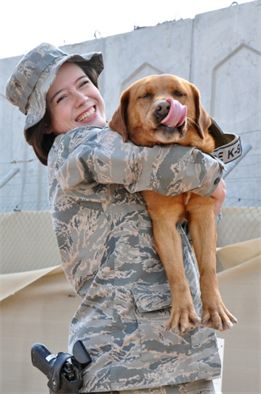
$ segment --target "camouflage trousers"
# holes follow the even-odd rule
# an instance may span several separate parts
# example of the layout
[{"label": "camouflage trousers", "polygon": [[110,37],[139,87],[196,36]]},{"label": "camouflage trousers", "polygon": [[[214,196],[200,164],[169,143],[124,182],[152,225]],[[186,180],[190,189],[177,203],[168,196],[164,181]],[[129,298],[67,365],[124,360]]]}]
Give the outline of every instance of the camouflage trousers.
[{"label": "camouflage trousers", "polygon": [[213,382],[205,380],[199,380],[201,381],[192,382],[178,385],[166,386],[157,388],[149,389],[132,390],[120,391],[115,391],[100,393],[96,394],[215,394],[216,393]]}]

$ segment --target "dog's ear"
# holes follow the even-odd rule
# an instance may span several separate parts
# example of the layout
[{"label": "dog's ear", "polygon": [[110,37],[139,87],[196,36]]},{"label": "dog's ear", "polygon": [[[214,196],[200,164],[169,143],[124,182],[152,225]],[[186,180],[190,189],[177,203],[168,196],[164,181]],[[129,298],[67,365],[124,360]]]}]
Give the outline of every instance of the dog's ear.
[{"label": "dog's ear", "polygon": [[125,142],[128,140],[128,117],[127,110],[128,112],[129,95],[129,91],[127,90],[122,93],[120,100],[120,104],[119,106],[114,113],[111,120],[109,122],[109,126],[112,130],[116,131],[120,134],[121,134]]},{"label": "dog's ear", "polygon": [[197,129],[199,136],[203,139],[205,135],[206,130],[208,130],[208,129],[211,124],[211,118],[203,107],[201,103],[200,93],[197,87],[193,84],[191,84],[192,89],[193,93],[195,108],[195,118]]}]

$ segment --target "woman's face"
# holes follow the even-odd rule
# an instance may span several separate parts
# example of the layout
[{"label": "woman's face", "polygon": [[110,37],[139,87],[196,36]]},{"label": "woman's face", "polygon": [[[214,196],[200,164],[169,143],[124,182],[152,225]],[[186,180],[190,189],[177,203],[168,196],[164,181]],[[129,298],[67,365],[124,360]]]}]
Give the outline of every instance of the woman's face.
[{"label": "woman's face", "polygon": [[99,91],[80,67],[74,63],[65,63],[60,68],[55,79],[48,92],[47,97],[47,107],[50,113],[51,119],[51,132],[58,134],[65,133],[74,128],[86,125],[102,127],[106,124],[105,108],[104,101]]}]

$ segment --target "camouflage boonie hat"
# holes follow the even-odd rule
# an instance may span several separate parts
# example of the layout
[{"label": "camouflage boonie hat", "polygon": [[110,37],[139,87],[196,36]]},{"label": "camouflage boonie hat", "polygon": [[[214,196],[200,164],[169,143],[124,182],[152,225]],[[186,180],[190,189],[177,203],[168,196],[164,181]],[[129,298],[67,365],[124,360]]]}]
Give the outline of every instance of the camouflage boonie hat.
[{"label": "camouflage boonie hat", "polygon": [[97,78],[103,69],[103,61],[102,54],[98,52],[94,52],[86,54],[69,54],[58,48],[47,43],[43,43],[33,49],[24,56],[17,65],[6,86],[6,97],[11,103],[18,107],[21,112],[26,115],[24,131],[26,137],[26,130],[37,124],[44,116],[46,111],[46,95],[60,67],[66,62],[78,63],[84,71],[91,67],[97,72]]}]

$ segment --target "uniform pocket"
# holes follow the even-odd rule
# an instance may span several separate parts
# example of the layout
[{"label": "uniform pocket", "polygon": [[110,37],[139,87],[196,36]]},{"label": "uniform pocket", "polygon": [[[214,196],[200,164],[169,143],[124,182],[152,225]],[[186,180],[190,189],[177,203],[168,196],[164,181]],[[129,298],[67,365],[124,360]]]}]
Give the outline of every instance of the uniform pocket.
[{"label": "uniform pocket", "polygon": [[132,290],[132,292],[137,310],[141,313],[161,311],[161,310],[165,310],[170,308],[171,300],[171,296],[169,286],[166,282],[163,284],[152,284],[154,285],[148,284],[136,285]]},{"label": "uniform pocket", "polygon": [[136,310],[136,315],[142,346],[142,357],[146,360],[151,360],[151,352],[153,352],[154,360],[158,359],[162,361],[162,358],[168,358],[171,353],[172,356],[179,349],[174,347],[177,345],[182,345],[182,351],[187,352],[190,348],[190,334],[181,335],[173,330],[167,330],[166,325],[170,317],[171,299],[170,289],[167,283],[163,284],[157,284],[137,285],[132,289]]}]

